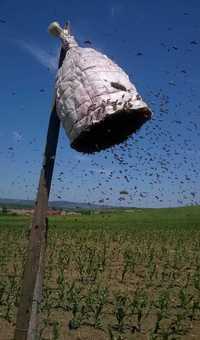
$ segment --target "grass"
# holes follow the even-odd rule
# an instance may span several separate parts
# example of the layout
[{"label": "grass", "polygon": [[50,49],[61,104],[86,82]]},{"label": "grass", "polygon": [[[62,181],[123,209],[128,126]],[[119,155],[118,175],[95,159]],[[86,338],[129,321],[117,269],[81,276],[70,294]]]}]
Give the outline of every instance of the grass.
[{"label": "grass", "polygon": [[[200,243],[200,207],[192,207],[165,209],[137,209],[122,211],[103,212],[98,214],[50,217],[49,222],[49,229],[46,266],[43,299],[41,306],[41,323],[40,340],[55,339],[88,339],[138,340],[169,339],[199,339],[200,329],[200,255],[199,251]],[[28,228],[30,224],[30,218],[26,217],[0,215],[0,339],[5,340],[12,339],[21,284],[21,278],[27,243]]]}]

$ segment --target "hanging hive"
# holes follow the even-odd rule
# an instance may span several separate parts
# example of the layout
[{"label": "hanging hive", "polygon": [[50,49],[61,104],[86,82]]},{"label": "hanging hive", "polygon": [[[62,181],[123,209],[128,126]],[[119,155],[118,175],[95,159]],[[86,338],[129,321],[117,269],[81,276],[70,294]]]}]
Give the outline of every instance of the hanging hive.
[{"label": "hanging hive", "polygon": [[49,26],[49,32],[54,35],[58,36],[61,40],[63,48],[66,50],[66,55],[62,65],[58,72],[56,82],[56,105],[57,113],[63,125],[72,147],[78,151],[86,153],[91,153],[102,150],[124,141],[133,133],[141,127],[152,115],[151,111],[138,93],[135,87],[130,81],[128,75],[115,63],[105,55],[91,48],[79,47],[73,36],[70,33],[68,28],[63,29],[55,22]]}]

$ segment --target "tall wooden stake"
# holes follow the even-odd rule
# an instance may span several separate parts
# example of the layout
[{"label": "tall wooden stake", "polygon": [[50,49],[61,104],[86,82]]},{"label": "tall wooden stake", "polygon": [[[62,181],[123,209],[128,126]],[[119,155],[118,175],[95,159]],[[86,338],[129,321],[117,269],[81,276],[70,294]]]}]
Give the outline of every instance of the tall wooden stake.
[{"label": "tall wooden stake", "polygon": [[[43,162],[39,182],[39,184],[34,213],[33,216],[29,242],[27,253],[27,257],[24,269],[21,297],[17,314],[15,333],[14,340],[34,340],[38,339],[38,311],[42,296],[42,286],[45,261],[45,253],[47,241],[47,226],[48,222],[47,220],[48,200],[50,191],[58,139],[60,127],[60,122],[56,112],[56,108],[55,97],[54,100],[50,116]],[[59,63],[59,69],[61,66],[66,52],[61,48]]]}]

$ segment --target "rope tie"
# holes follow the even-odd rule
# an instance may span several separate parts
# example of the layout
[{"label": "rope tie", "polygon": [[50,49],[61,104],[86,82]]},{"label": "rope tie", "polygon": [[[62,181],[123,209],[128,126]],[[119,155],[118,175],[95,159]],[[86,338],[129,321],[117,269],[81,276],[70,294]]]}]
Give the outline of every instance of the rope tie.
[{"label": "rope tie", "polygon": [[61,28],[60,24],[57,22],[53,22],[49,25],[48,29],[49,33],[54,36],[60,38],[60,39],[62,43],[63,48],[67,51],[72,48],[78,46],[78,44],[75,39],[73,35],[71,35],[68,28]]}]

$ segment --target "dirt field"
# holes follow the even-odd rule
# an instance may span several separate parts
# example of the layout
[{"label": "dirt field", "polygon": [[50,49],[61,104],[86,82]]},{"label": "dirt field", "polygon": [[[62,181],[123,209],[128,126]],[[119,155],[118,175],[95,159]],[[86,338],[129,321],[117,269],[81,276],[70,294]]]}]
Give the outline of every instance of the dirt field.
[{"label": "dirt field", "polygon": [[[40,339],[107,340],[181,339],[185,340],[200,339],[200,214],[200,207],[190,207],[177,209],[139,210],[120,212],[94,214],[87,216],[73,216],[51,217],[50,222],[43,301],[41,307],[41,319]],[[27,242],[27,232],[30,221],[28,217],[16,216],[0,216],[0,340],[12,340],[20,289],[22,268]]]}]

